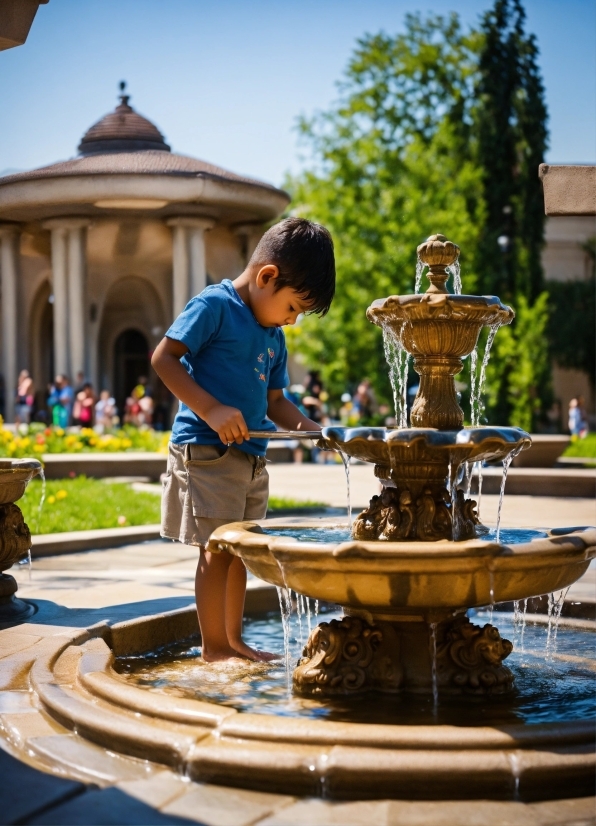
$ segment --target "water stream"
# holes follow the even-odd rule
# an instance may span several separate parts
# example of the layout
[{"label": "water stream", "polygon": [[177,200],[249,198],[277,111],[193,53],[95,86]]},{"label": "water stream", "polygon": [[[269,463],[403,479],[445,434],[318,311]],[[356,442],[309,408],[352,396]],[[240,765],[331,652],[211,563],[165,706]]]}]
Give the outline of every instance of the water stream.
[{"label": "water stream", "polygon": [[500,542],[500,530],[501,514],[508,471],[512,461],[521,451],[523,446],[519,446],[510,452],[503,461],[503,467],[502,476],[499,499],[497,512],[496,533],[496,542]]},{"label": "water stream", "polygon": [[500,328],[501,324],[497,323],[490,327],[476,386],[475,403],[471,411],[472,419],[472,425],[475,426],[482,424],[484,410],[483,393],[486,380],[486,371],[490,358],[491,350],[497,333]]},{"label": "water stream", "polygon": [[416,294],[420,293],[421,284],[422,280],[423,273],[426,266],[421,260],[420,257],[417,257],[415,275],[415,292]]},{"label": "water stream", "polygon": [[461,270],[459,259],[457,259],[454,263],[446,268],[447,272],[452,276],[453,293],[457,295],[461,295],[462,291]]},{"label": "water stream", "polygon": [[429,639],[430,643],[431,665],[432,692],[433,700],[433,711],[436,717],[438,709],[439,694],[438,689],[437,658],[437,637],[436,633],[437,627],[437,623],[429,623],[430,632]]},{"label": "water stream", "polygon": [[347,501],[347,514],[349,527],[352,528],[352,508],[351,503],[350,480],[350,457],[341,451],[338,451],[342,460],[344,467],[346,479]]},{"label": "water stream", "polygon": [[407,415],[407,383],[409,363],[409,355],[403,346],[401,341],[389,326],[382,326],[385,357],[389,368],[389,377],[391,385],[394,404],[396,426],[404,428],[408,426]]}]

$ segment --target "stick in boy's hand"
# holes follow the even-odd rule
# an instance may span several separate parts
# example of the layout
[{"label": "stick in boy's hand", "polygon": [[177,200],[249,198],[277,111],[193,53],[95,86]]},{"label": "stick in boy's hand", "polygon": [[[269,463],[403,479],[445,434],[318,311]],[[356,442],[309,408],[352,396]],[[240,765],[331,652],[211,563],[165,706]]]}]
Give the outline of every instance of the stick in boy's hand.
[{"label": "stick in boy's hand", "polygon": [[218,436],[224,444],[229,444],[233,442],[240,444],[245,440],[250,438],[247,425],[241,411],[233,407],[219,404],[214,406],[205,414],[205,420],[212,429],[217,432]]}]

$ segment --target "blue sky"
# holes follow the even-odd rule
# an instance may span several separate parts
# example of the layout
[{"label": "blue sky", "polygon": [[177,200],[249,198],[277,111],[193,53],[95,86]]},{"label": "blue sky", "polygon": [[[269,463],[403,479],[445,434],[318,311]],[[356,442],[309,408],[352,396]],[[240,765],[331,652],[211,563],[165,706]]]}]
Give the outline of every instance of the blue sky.
[{"label": "blue sky", "polygon": [[[493,0],[200,0],[53,0],[40,7],[25,46],[0,53],[0,87],[3,91],[0,113],[0,171],[27,169],[74,156],[79,139],[88,127],[115,106],[118,80],[127,79],[132,105],[160,128],[175,151],[207,160],[232,170],[279,184],[287,170],[300,170],[300,149],[294,127],[297,116],[328,107],[336,96],[336,84],[358,37],[367,32],[399,32],[408,11],[446,13],[456,7],[465,23],[474,23]],[[579,163],[596,161],[596,4],[591,0],[525,0],[528,30],[537,34],[550,118],[551,146],[546,159],[553,162]]]}]

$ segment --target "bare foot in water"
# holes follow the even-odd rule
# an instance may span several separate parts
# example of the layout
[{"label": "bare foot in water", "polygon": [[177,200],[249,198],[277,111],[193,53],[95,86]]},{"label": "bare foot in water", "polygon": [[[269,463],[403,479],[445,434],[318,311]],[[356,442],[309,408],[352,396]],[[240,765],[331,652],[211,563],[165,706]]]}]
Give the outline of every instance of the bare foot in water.
[{"label": "bare foot in water", "polygon": [[235,650],[233,648],[229,647],[230,648],[206,651],[203,647],[201,654],[202,658],[205,662],[218,662],[232,660],[245,659],[244,655],[240,654]]},{"label": "bare foot in water", "polygon": [[237,656],[240,656],[256,662],[269,662],[280,658],[280,655],[271,652],[261,651],[252,648],[241,640],[237,643],[233,643],[234,650],[237,652]]}]

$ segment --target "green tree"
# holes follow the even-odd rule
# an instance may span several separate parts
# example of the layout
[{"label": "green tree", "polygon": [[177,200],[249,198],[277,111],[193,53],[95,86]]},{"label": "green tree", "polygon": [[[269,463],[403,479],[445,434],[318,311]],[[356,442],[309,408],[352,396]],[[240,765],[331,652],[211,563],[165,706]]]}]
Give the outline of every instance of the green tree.
[{"label": "green tree", "polygon": [[393,37],[385,34],[367,35],[359,41],[340,85],[340,100],[332,110],[300,123],[300,130],[312,148],[316,167],[286,183],[293,197],[293,213],[306,215],[327,225],[335,238],[338,279],[337,296],[328,315],[322,320],[307,318],[289,335],[290,350],[299,351],[310,365],[319,367],[332,392],[338,394],[368,375],[381,398],[389,400],[388,369],[384,358],[381,331],[366,320],[365,311],[374,298],[414,290],[415,247],[431,233],[441,231],[460,244],[466,289],[474,289],[476,279],[472,263],[482,218],[481,175],[470,151],[473,124],[474,86],[479,35],[463,33],[457,15],[446,18],[407,15],[405,33]]},{"label": "green tree", "polygon": [[[480,293],[497,295],[514,306],[519,316],[510,328],[500,331],[495,341],[494,362],[501,366],[489,371],[490,389],[488,404],[490,419],[533,428],[550,396],[547,324],[548,313],[541,262],[544,239],[544,202],[537,171],[547,147],[547,114],[542,83],[537,63],[538,51],[534,36],[524,32],[525,14],[520,0],[496,0],[494,7],[483,16],[481,28],[483,38],[478,69],[476,122],[478,163],[482,171],[482,184],[485,209],[475,261]],[[532,352],[537,358],[526,358]]]},{"label": "green tree", "polygon": [[312,150],[313,168],[286,183],[293,196],[293,210],[328,225],[336,241],[338,281],[337,295],[329,315],[321,321],[308,318],[289,336],[290,349],[300,352],[309,365],[319,367],[332,392],[338,394],[368,375],[380,397],[388,401],[390,394],[380,331],[368,323],[364,313],[373,298],[413,291],[416,246],[433,232],[442,232],[461,246],[464,291],[499,295],[518,309],[518,321],[497,336],[494,352],[508,368],[490,371],[489,417],[493,421],[513,423],[528,398],[530,421],[538,415],[547,387],[548,364],[542,357],[527,361],[523,353],[548,349],[540,258],[544,230],[543,202],[537,171],[546,147],[546,117],[535,39],[524,32],[524,13],[520,0],[496,0],[492,9],[483,16],[480,30],[463,31],[456,13],[446,17],[407,16],[403,35],[371,34],[360,39],[339,86],[339,101],[327,112],[300,122],[300,130]]}]

